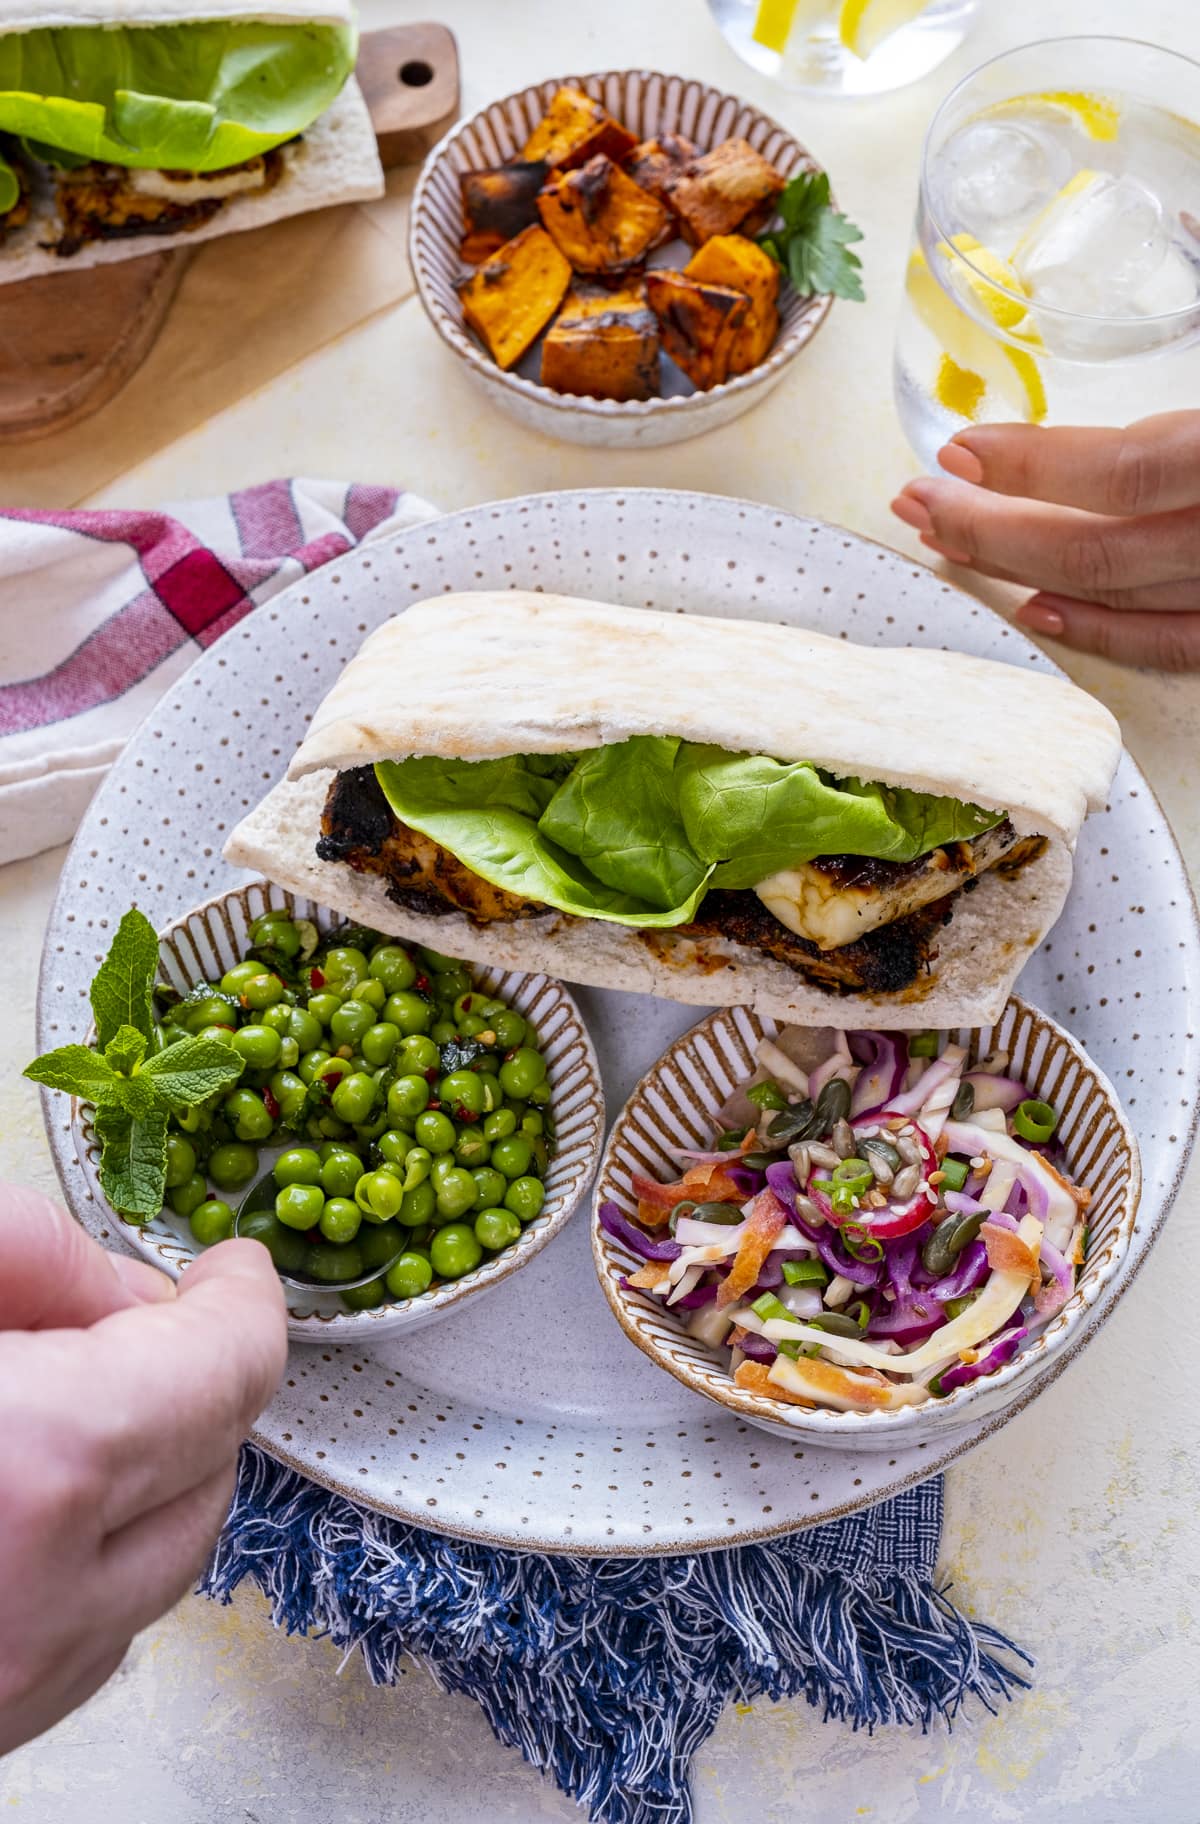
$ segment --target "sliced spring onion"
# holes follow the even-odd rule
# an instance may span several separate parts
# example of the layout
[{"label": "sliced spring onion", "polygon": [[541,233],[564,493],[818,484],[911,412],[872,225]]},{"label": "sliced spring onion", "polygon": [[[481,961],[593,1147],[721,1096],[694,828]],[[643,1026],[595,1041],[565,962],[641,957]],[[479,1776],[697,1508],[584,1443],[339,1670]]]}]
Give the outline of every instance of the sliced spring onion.
[{"label": "sliced spring onion", "polygon": [[974,1291],[946,1301],[944,1308],[950,1319],[958,1318],[979,1296],[978,1291]]},{"label": "sliced spring onion", "polygon": [[868,1162],[856,1157],[851,1157],[843,1160],[834,1168],[832,1180],[835,1185],[844,1185],[855,1195],[863,1195],[873,1184],[873,1174]]},{"label": "sliced spring onion", "polygon": [[864,1299],[859,1299],[846,1307],[845,1314],[856,1321],[860,1331],[866,1331],[870,1318],[870,1309]]},{"label": "sliced spring onion", "polygon": [[781,1318],[786,1321],[792,1321],[793,1316],[773,1292],[765,1292],[752,1302],[750,1309],[765,1321]]},{"label": "sliced spring onion", "polygon": [[801,1353],[801,1345],[794,1342],[781,1341],[776,1345],[778,1353],[795,1361]]},{"label": "sliced spring onion", "polygon": [[968,1161],[948,1155],[941,1162],[942,1183],[943,1189],[958,1192],[963,1190],[970,1174],[970,1166]]},{"label": "sliced spring onion", "polygon": [[785,1282],[790,1286],[817,1285],[826,1286],[829,1281],[829,1272],[818,1258],[810,1258],[798,1261],[786,1261],[782,1263],[782,1271]]},{"label": "sliced spring onion", "polygon": [[747,1089],[746,1093],[748,1100],[760,1109],[780,1111],[788,1108],[787,1099],[778,1084],[772,1079],[767,1079]]},{"label": "sliced spring onion", "polygon": [[1041,1144],[1050,1139],[1058,1125],[1059,1115],[1053,1105],[1034,1099],[1027,1099],[1019,1104],[1012,1116],[1013,1130],[1019,1138]]},{"label": "sliced spring onion", "polygon": [[909,1057],[920,1057],[933,1058],[937,1056],[939,1034],[935,1031],[924,1031],[911,1034],[908,1041]]},{"label": "sliced spring onion", "polygon": [[812,1187],[826,1194],[829,1198],[835,1215],[844,1216],[852,1215],[855,1211],[857,1194],[847,1184],[835,1184],[832,1179],[812,1179]]},{"label": "sliced spring onion", "polygon": [[847,1252],[856,1260],[866,1264],[872,1264],[883,1259],[884,1249],[881,1242],[860,1223],[851,1222],[842,1226],[839,1233]]}]

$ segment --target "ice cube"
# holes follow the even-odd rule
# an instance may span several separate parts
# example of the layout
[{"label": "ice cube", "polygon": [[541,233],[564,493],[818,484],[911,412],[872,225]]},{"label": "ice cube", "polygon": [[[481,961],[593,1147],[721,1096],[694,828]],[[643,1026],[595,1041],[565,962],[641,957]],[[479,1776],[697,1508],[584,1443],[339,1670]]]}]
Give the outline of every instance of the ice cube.
[{"label": "ice cube", "polygon": [[937,167],[937,205],[951,232],[965,231],[1003,253],[1042,208],[1047,206],[1068,177],[1073,163],[1069,150],[1054,134],[1038,126],[1015,122],[972,121],[947,140]]},{"label": "ice cube", "polygon": [[1136,178],[1086,170],[1077,172],[1030,227],[1013,252],[1013,264],[1036,302],[1081,315],[1116,317],[1139,314],[1134,301],[1149,287],[1169,251],[1169,234],[1158,198]]}]

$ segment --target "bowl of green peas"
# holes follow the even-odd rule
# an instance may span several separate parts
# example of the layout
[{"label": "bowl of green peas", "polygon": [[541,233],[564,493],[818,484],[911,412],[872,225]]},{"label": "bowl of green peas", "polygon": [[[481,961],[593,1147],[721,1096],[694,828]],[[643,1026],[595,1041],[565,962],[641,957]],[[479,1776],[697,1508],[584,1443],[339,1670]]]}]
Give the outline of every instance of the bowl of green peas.
[{"label": "bowl of green peas", "polygon": [[[570,1218],[595,1174],[604,1130],[603,1095],[595,1053],[578,1008],[562,984],[540,975],[480,968],[356,925],[268,883],[257,883],[214,897],[160,932],[155,1039],[164,1048],[191,1034],[224,1041],[241,1061],[240,1075],[205,1102],[170,1115],[165,1198],[160,1214],[143,1223],[114,1218],[140,1253],[177,1276],[201,1250],[237,1233],[266,1245],[287,1291],[290,1334],[302,1341],[350,1341],[421,1326],[508,1277],[544,1247]],[[74,1105],[78,1150],[99,1199],[98,1144],[87,1105]]]}]

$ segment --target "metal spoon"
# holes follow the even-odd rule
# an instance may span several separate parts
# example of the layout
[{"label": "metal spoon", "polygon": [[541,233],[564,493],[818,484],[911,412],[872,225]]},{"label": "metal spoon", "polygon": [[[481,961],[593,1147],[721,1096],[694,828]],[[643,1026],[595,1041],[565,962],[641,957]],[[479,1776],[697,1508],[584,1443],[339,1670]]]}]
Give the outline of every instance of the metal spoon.
[{"label": "metal spoon", "polygon": [[[408,1242],[402,1240],[393,1257],[356,1278],[336,1281],[320,1280],[307,1275],[285,1272],[276,1263],[276,1272],[284,1285],[302,1291],[343,1291],[360,1287],[386,1274],[405,1251]],[[241,1236],[243,1218],[264,1211],[274,1212],[277,1187],[272,1173],[268,1172],[253,1185],[239,1204],[235,1216],[233,1234]]]}]

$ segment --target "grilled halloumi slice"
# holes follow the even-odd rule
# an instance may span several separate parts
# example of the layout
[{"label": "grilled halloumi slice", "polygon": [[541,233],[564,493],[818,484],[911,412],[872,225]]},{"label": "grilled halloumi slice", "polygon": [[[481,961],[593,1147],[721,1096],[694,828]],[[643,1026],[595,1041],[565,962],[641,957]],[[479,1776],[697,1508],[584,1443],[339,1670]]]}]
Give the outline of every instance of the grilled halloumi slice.
[{"label": "grilled halloumi slice", "polygon": [[953,892],[1003,859],[1018,841],[1013,825],[1005,819],[973,841],[945,845],[911,863],[901,864],[853,856],[822,857],[772,875],[757,884],[754,891],[771,913],[786,927],[824,951],[850,945],[868,933]]}]

